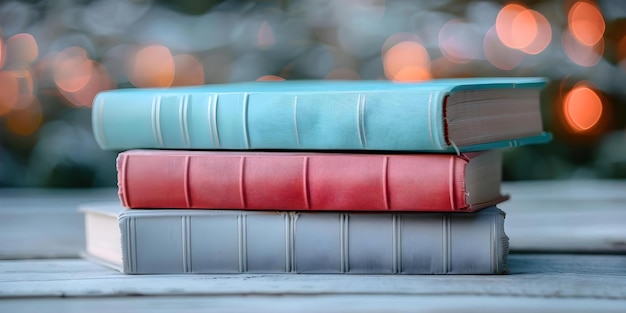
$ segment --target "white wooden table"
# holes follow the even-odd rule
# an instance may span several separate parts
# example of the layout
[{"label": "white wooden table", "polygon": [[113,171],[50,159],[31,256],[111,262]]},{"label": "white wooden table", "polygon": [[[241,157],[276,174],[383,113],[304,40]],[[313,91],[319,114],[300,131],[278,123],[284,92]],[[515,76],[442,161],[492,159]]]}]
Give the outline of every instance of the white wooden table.
[{"label": "white wooden table", "polygon": [[0,312],[206,312],[406,312],[425,311],[448,312],[626,312],[626,181],[557,181],[553,182],[507,183],[503,189],[512,195],[512,200],[499,206],[507,212],[506,230],[511,239],[510,271],[509,275],[463,276],[304,275],[178,275],[128,276],[78,258],[78,254],[84,245],[82,216],[75,210],[78,203],[115,200],[116,190],[0,190]]}]

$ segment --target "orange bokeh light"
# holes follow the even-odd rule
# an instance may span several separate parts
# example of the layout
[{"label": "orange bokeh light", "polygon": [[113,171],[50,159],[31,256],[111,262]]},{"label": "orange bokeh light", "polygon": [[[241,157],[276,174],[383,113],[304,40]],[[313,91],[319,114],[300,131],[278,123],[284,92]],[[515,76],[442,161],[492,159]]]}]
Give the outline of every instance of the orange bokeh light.
[{"label": "orange bokeh light", "polygon": [[495,67],[502,70],[512,70],[522,62],[525,56],[526,55],[519,50],[510,48],[506,46],[499,40],[496,28],[492,27],[487,32],[483,42],[484,54],[489,63]]},{"label": "orange bokeh light", "polygon": [[391,80],[398,81],[417,81],[427,79],[431,77],[430,72],[430,59],[427,51],[421,44],[415,41],[401,41],[390,48],[383,54],[383,64],[386,77]]},{"label": "orange bokeh light", "polygon": [[22,136],[27,136],[32,134],[40,127],[43,117],[43,112],[39,101],[30,101],[30,104],[24,108],[18,110],[14,110],[9,114],[7,115],[6,124],[8,129],[13,133]]},{"label": "orange bokeh light", "polygon": [[10,57],[11,62],[15,62],[16,65],[27,65],[33,62],[37,58],[38,54],[38,47],[37,43],[35,39],[31,34],[25,33],[19,33],[9,38],[6,42],[6,51],[7,57]]},{"label": "orange bokeh light", "polygon": [[60,92],[72,105],[80,107],[91,107],[96,94],[102,91],[112,89],[115,87],[115,83],[111,78],[103,65],[93,60],[86,60],[86,62],[90,62],[93,70],[91,75],[82,88],[72,92],[63,89],[59,89]]},{"label": "orange bokeh light", "polygon": [[275,41],[275,36],[273,31],[271,27],[267,21],[264,21],[261,25],[258,32],[257,39],[257,43],[260,48],[268,48],[274,45]]},{"label": "orange bokeh light", "polygon": [[604,51],[604,41],[602,38],[593,46],[587,46],[576,40],[570,32],[564,31],[562,38],[562,46],[567,56],[575,63],[581,66],[588,67],[596,65],[600,60]]},{"label": "orange bokeh light", "polygon": [[538,28],[538,23],[533,12],[523,6],[516,4],[508,4],[501,9],[497,16],[495,26],[498,37],[505,46],[516,49],[523,49],[529,46],[535,41],[539,31]]},{"label": "orange bokeh light", "polygon": [[535,55],[540,53],[545,50],[550,43],[552,38],[552,31],[550,23],[544,15],[534,10],[526,10],[526,12],[533,15],[537,28],[536,36],[535,36],[534,40],[524,47],[519,49],[528,54]]},{"label": "orange bokeh light", "polygon": [[132,84],[137,87],[170,87],[173,83],[175,72],[175,68],[174,59],[170,51],[167,47],[160,45],[148,45],[136,52],[132,58],[129,68],[130,72],[128,74],[129,79]]},{"label": "orange bokeh light", "polygon": [[411,82],[422,81],[432,79],[432,76],[429,70],[422,68],[423,67],[406,66],[396,73],[392,79],[393,81],[398,82]]},{"label": "orange bokeh light", "polygon": [[255,81],[284,81],[285,79],[279,76],[273,75],[265,75],[260,77]]},{"label": "orange bokeh light", "polygon": [[538,31],[537,22],[534,15],[531,10],[526,9],[516,15],[512,22],[511,27],[511,32],[514,37],[512,39],[515,44],[513,48],[517,48],[522,49],[530,45],[534,41],[537,36]]},{"label": "orange bokeh light", "polygon": [[205,83],[205,79],[203,65],[193,56],[189,54],[181,54],[174,57],[175,74],[173,79],[172,86],[182,86],[201,85]]},{"label": "orange bokeh light", "polygon": [[31,71],[27,68],[20,69],[9,71],[0,71],[0,116],[1,116],[15,109],[21,109],[29,105],[34,99],[34,83]]},{"label": "orange bokeh light", "polygon": [[563,102],[565,119],[569,127],[576,132],[585,132],[597,125],[601,118],[603,111],[603,104],[599,95],[591,88],[586,84],[578,84],[566,94]]},{"label": "orange bokeh light", "polygon": [[19,96],[19,90],[18,81],[16,77],[13,72],[9,71],[0,71],[0,86],[2,86],[0,89],[0,116],[5,114],[12,110],[15,105],[17,104]]},{"label": "orange bokeh light", "polygon": [[602,15],[599,9],[592,3],[585,1],[577,1],[570,9],[568,15],[568,27],[573,36],[581,43],[588,46],[592,46],[598,43],[603,37],[606,26]]},{"label": "orange bokeh light", "polygon": [[5,47],[3,39],[2,39],[0,35],[0,68],[2,68],[4,64],[5,52]]},{"label": "orange bokeh light", "polygon": [[59,89],[68,92],[74,92],[78,91],[84,87],[90,79],[94,71],[93,66],[93,62],[88,58],[87,53],[83,48],[77,47],[70,47],[58,53],[53,62],[53,75],[55,83]]}]

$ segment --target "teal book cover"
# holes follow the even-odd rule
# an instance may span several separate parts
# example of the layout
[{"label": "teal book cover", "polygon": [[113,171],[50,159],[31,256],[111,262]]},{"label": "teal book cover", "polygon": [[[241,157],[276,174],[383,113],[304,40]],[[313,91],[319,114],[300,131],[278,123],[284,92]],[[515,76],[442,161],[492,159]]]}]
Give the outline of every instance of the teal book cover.
[{"label": "teal book cover", "polygon": [[305,81],[252,82],[159,89],[124,89],[102,92],[94,99],[92,115],[93,129],[98,144],[106,150],[149,149],[249,150],[258,149],[319,150],[370,150],[426,152],[475,151],[482,149],[545,142],[550,137],[542,132],[539,94],[547,82],[542,78],[466,78],[462,79],[443,79],[412,83],[396,83],[388,81]]}]

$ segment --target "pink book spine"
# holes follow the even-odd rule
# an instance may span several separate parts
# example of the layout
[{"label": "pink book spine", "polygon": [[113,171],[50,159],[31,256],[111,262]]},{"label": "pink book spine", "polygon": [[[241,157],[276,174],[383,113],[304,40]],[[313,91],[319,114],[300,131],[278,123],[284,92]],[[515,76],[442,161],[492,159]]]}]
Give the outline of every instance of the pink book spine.
[{"label": "pink book spine", "polygon": [[256,153],[252,152],[164,151],[133,150],[121,153],[117,159],[119,194],[123,205],[130,208],[176,208],[273,210],[420,211],[438,211],[473,210],[465,200],[465,168],[469,159],[466,155],[434,154],[395,155],[314,153]]}]

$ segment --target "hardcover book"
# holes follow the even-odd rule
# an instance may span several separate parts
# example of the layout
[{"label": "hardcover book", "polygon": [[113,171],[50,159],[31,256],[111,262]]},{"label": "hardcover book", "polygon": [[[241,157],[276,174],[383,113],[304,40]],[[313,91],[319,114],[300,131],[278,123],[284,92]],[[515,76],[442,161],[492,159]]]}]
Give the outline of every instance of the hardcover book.
[{"label": "hardcover book", "polygon": [[287,210],[340,211],[473,211],[497,204],[507,199],[500,191],[502,162],[500,149],[458,155],[454,154],[404,154],[285,152],[155,150],[130,150],[119,154],[117,162],[119,193],[122,204],[130,208],[183,208],[206,209]]},{"label": "hardcover book", "polygon": [[122,150],[142,148],[157,149],[217,149],[366,150],[441,152],[463,152],[548,141],[550,136],[543,131],[540,109],[540,94],[546,82],[543,78],[468,78],[464,79],[444,79],[415,83],[397,83],[386,81],[306,81],[254,82],[161,89],[124,89],[101,92],[93,101],[93,130],[97,141],[103,149]]},{"label": "hardcover book", "polygon": [[85,256],[129,274],[230,273],[339,273],[362,274],[501,274],[507,270],[508,239],[504,231],[504,212],[494,207],[471,213],[374,213],[214,210],[125,210],[118,203],[87,204],[80,208],[85,214],[86,241]]}]

